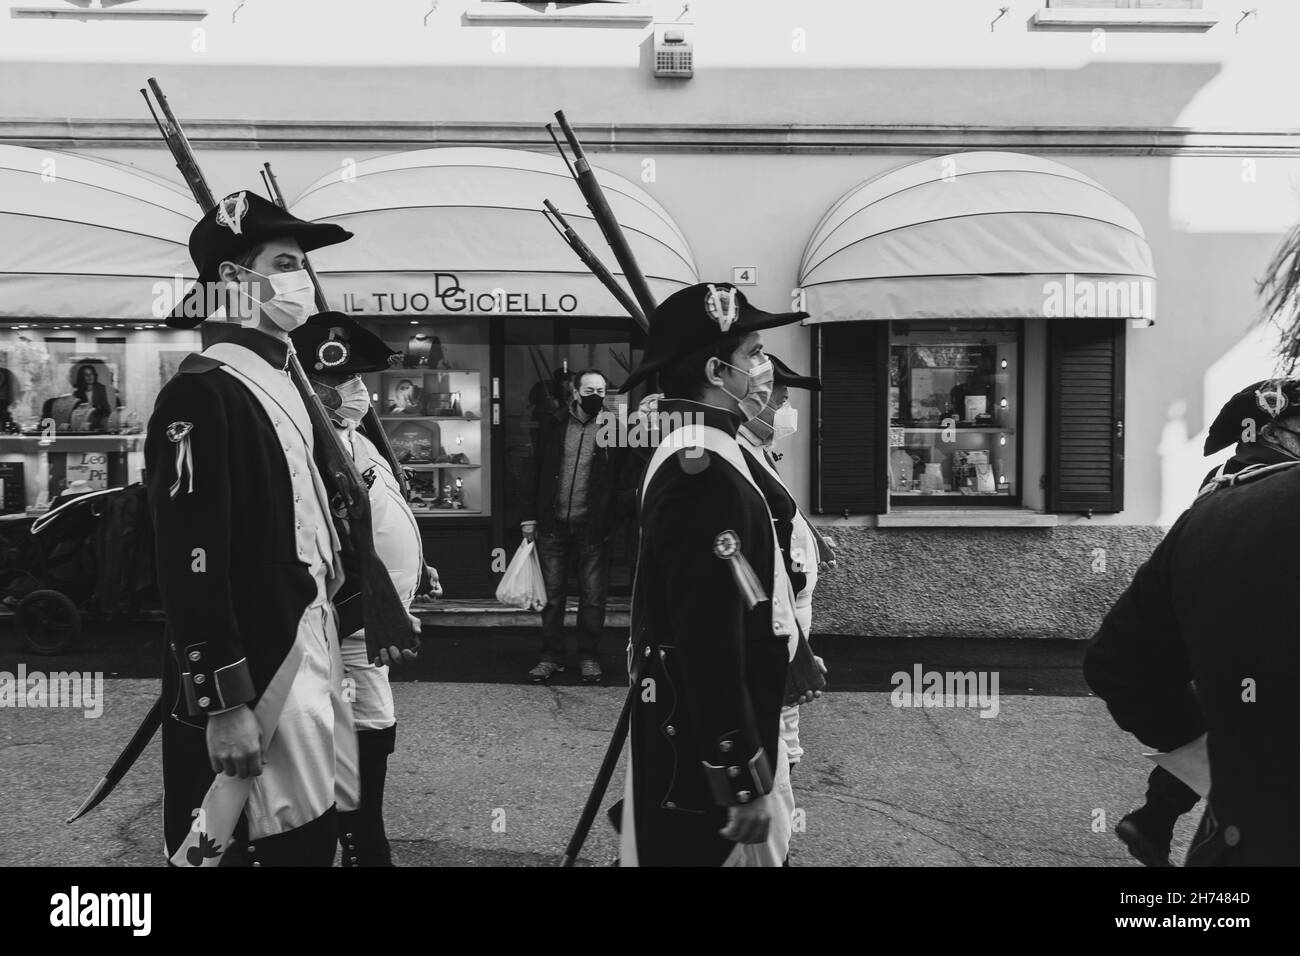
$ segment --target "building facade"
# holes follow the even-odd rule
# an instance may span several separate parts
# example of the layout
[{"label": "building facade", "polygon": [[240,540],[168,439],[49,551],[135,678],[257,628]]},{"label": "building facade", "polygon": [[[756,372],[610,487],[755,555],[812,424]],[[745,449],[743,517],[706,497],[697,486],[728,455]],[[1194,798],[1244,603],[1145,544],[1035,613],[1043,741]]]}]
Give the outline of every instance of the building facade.
[{"label": "building facade", "polygon": [[[1275,0],[1242,22],[1211,4],[1013,3],[1008,15],[960,0],[912,4],[729,2],[523,5],[503,2],[378,5],[362,17],[342,4],[285,2],[156,23],[10,18],[0,38],[0,344],[14,433],[0,438],[8,511],[35,507],[71,483],[135,481],[152,395],[199,335],[161,330],[156,311],[193,275],[183,242],[197,214],[136,90],[155,75],[185,126],[215,194],[261,186],[258,171],[269,162],[297,215],[343,223],[357,239],[313,256],[333,305],[370,323],[407,358],[371,384],[396,444],[410,452],[426,506],[419,519],[450,595],[490,595],[500,556],[517,542],[516,490],[557,369],[602,366],[614,381],[640,357],[641,334],[544,221],[541,201],[551,199],[610,265],[614,263],[543,127],[562,108],[577,129],[657,296],[698,280],[735,281],[764,309],[807,308],[810,323],[765,335],[771,352],[825,380],[821,396],[794,394],[801,430],[783,442],[781,468],[798,499],[839,546],[839,567],[820,581],[814,630],[839,634],[1085,637],[1217,461],[1199,455],[1205,428],[1230,393],[1274,371],[1272,331],[1259,323],[1254,283],[1297,210],[1300,111],[1279,100],[1300,13]],[[656,62],[678,68],[688,43],[692,76],[656,76]],[[626,585],[626,539],[616,558]]]}]

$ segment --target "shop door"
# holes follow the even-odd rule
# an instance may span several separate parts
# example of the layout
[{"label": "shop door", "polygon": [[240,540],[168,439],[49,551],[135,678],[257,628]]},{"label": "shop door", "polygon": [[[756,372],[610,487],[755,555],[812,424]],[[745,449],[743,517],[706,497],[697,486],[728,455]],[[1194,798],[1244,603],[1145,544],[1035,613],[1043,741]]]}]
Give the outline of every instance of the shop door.
[{"label": "shop door", "polygon": [[[628,319],[588,319],[568,317],[560,319],[505,318],[502,405],[504,432],[504,508],[507,548],[511,553],[519,541],[521,491],[535,453],[538,424],[558,407],[559,395],[558,379],[566,370],[571,373],[587,368],[597,368],[607,375],[611,390],[617,387],[641,358],[645,337]],[[628,520],[612,534],[611,594],[630,595],[636,540],[635,521]],[[609,396],[606,407],[613,407],[615,397]]]}]

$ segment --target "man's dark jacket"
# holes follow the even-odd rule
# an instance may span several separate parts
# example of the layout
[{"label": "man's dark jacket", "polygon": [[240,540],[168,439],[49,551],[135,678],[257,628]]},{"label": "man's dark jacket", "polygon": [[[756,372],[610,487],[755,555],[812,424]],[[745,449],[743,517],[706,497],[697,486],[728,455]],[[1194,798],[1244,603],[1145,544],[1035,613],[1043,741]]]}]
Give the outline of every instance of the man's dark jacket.
[{"label": "man's dark jacket", "polygon": [[1300,722],[1291,686],[1300,669],[1300,640],[1296,640],[1296,583],[1300,578],[1300,472],[1299,466],[1206,493],[1178,520],[1104,620],[1085,657],[1084,674],[1091,688],[1106,702],[1117,724],[1148,746],[1167,752],[1207,732],[1212,781],[1207,810],[1188,855],[1187,865],[1300,865],[1300,830],[1294,819],[1300,800],[1300,764],[1293,758]]},{"label": "man's dark jacket", "polygon": [[[594,541],[603,540],[622,520],[635,516],[638,474],[638,461],[626,449],[596,444],[591,461],[591,469],[587,489],[587,517],[589,538]],[[560,475],[564,462],[565,436],[569,421],[575,421],[569,406],[565,405],[540,421],[531,464],[523,482],[520,520],[536,520],[539,534],[553,534],[556,520],[556,500],[559,493]],[[588,427],[587,441],[595,441],[600,431],[616,434],[611,428],[599,423]]]},{"label": "man's dark jacket", "polygon": [[[242,704],[254,706],[294,643],[301,614],[317,595],[313,577],[297,553],[294,498],[287,461],[274,427],[259,402],[244,385],[205,356],[190,355],[160,392],[148,427],[145,447],[149,503],[155,534],[158,586],[166,616],[163,692],[169,715],[163,723],[164,830],[169,853],[182,841],[212,779],[204,732],[207,714]],[[222,339],[250,348],[276,368],[283,369],[288,355],[284,343],[254,329],[221,328]],[[166,436],[169,425],[189,424],[194,490],[186,477],[175,497],[169,491],[177,476],[177,445]]]},{"label": "man's dark jacket", "polygon": [[[748,610],[727,562],[714,554],[714,541],[722,531],[732,531],[766,591],[772,586],[776,555],[769,513],[763,497],[729,462],[709,453],[691,460],[678,453],[669,458],[652,478],[642,501],[639,563],[632,606],[633,667],[640,669],[630,728],[638,865],[720,865],[736,846],[717,834],[727,821],[727,807],[750,801],[771,790],[752,773],[756,762],[775,772],[778,734],[788,658],[787,638],[774,634],[770,599]],[[733,434],[737,423],[731,416],[706,408],[705,422]],[[660,410],[671,410],[671,400],[661,400]],[[721,769],[709,774],[705,763]]]}]

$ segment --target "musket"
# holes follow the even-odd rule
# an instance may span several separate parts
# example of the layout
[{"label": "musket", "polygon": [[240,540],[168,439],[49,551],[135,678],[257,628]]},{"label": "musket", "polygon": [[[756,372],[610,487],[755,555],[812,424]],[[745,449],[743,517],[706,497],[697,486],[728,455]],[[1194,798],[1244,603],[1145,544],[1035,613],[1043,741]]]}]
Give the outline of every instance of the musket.
[{"label": "musket", "polygon": [[[359,568],[359,584],[368,655],[377,664],[380,660],[380,649],[395,646],[406,655],[413,656],[419,645],[418,622],[408,614],[387,570],[375,553],[368,492],[351,456],[343,446],[322,404],[312,388],[296,355],[290,350],[288,365],[290,376],[302,399],[311,422],[321,476],[330,496],[331,509],[339,520]],[[166,123],[159,122],[164,138],[201,209],[206,215],[215,202],[182,129],[155,79],[149,78],[149,86],[154,92]]]},{"label": "musket", "polygon": [[645,315],[604,264],[570,225],[563,215],[548,199],[544,199],[544,214],[551,225],[562,237],[578,257],[624,308],[643,331],[648,332],[649,326]]},{"label": "musket", "polygon": [[[409,502],[412,495],[405,470],[398,461],[387,434],[372,404],[363,416],[361,424],[387,462],[399,484],[402,495]],[[262,176],[272,200],[287,212],[288,207],[269,162],[263,164]],[[318,276],[309,260],[304,254],[304,266],[313,285],[318,310],[322,312],[331,311]]]},{"label": "musket", "polygon": [[[573,867],[595,818],[621,754],[629,729],[632,706],[639,691],[639,683],[634,674],[630,680],[629,691],[624,703],[592,789],[587,799],[581,816],[559,862],[559,867]],[[625,811],[623,819],[625,825],[631,815]]]},{"label": "musket", "polygon": [[[636,261],[620,225],[612,212],[579,140],[562,112],[558,110],[554,115],[574,155],[571,164],[556,139],[556,144],[617,261],[644,315],[651,316],[656,306],[656,302],[643,273]],[[547,123],[547,131],[554,137],[551,127]]]}]

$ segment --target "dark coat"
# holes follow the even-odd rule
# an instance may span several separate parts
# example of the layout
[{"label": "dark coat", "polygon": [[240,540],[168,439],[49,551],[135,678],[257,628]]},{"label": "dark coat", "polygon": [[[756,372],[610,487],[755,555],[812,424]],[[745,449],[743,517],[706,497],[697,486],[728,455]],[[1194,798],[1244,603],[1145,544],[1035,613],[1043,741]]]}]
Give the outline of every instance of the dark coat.
[{"label": "dark coat", "polygon": [[[595,542],[606,538],[620,522],[635,515],[637,469],[633,457],[623,448],[598,445],[593,455],[587,493],[589,538]],[[552,534],[555,526],[555,509],[564,457],[565,432],[571,417],[570,407],[566,405],[540,421],[535,441],[533,457],[522,484],[521,521],[536,520],[540,534]],[[596,424],[592,431],[592,439],[601,426]]]},{"label": "dark coat", "polygon": [[[159,393],[148,427],[145,447],[149,505],[155,534],[158,586],[166,617],[163,692],[170,716],[163,724],[164,822],[169,849],[180,843],[212,779],[205,742],[206,713],[245,703],[255,705],[295,640],[299,619],[317,594],[312,575],[296,552],[294,495],[287,462],[275,429],[256,398],[235,377],[219,371],[220,363],[192,354]],[[169,424],[189,422],[194,478],[192,493],[186,481],[174,498],[168,490],[177,476],[176,445],[166,435]],[[283,344],[255,330],[221,330],[229,340],[249,347],[282,369],[286,354]],[[185,692],[181,672],[203,679]],[[203,549],[204,567],[197,571],[195,549]]]},{"label": "dark coat", "polygon": [[[1212,784],[1206,815],[1188,855],[1188,865],[1300,865],[1300,830],[1293,819],[1300,800],[1300,769],[1291,757],[1300,725],[1289,684],[1300,670],[1294,597],[1300,574],[1300,466],[1206,493],[1178,520],[1104,620],[1085,656],[1084,674],[1090,686],[1106,702],[1117,724],[1150,747],[1169,751],[1207,732]],[[1256,701],[1246,702],[1248,681],[1253,683]]]},{"label": "dark coat", "polygon": [[[641,865],[720,865],[735,847],[717,834],[726,822],[728,808],[771,790],[750,771],[754,759],[775,772],[779,718],[786,678],[787,640],[773,633],[770,600],[747,610],[727,563],[714,554],[714,538],[725,530],[740,537],[741,549],[767,590],[772,586],[775,550],[764,498],[727,462],[711,454],[704,469],[676,454],[662,465],[646,490],[641,511],[641,544],[632,610],[633,666],[640,669],[630,728],[638,860]],[[734,422],[726,416],[709,422],[734,433]],[[725,769],[710,774],[705,763]]]}]

